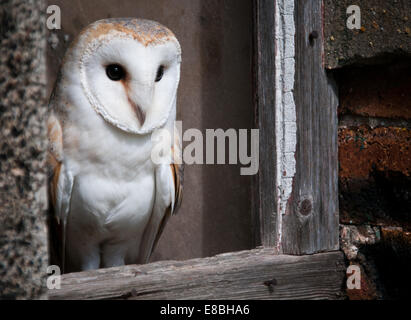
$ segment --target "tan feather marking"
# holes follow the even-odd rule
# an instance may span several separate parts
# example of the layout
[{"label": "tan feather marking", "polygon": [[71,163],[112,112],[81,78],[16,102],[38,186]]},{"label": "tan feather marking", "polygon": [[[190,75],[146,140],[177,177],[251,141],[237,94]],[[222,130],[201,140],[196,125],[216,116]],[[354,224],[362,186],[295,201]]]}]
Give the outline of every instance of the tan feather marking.
[{"label": "tan feather marking", "polygon": [[181,166],[176,164],[172,164],[174,173],[174,177],[175,193],[175,204],[173,212],[174,214],[180,206],[182,201],[183,178],[182,168]]},{"label": "tan feather marking", "polygon": [[160,239],[168,220],[171,215],[171,207],[167,207],[166,211],[161,222],[155,239],[153,245],[151,252],[151,254],[152,254],[156,247],[158,243],[159,239]]},{"label": "tan feather marking", "polygon": [[62,130],[59,120],[55,116],[51,115],[48,119],[48,130],[49,148],[47,156],[47,163],[49,167],[52,171],[52,175],[50,181],[50,191],[49,189],[50,196],[53,206],[55,206],[56,200],[56,192],[61,168],[62,152],[63,141]]},{"label": "tan feather marking", "polygon": [[145,46],[162,43],[175,38],[174,34],[168,29],[158,24],[156,24],[142,20],[135,19],[133,20],[118,22],[100,22],[94,25],[93,28],[87,28],[80,34],[87,34],[87,42],[115,31],[123,33],[131,36],[136,40]]},{"label": "tan feather marking", "polygon": [[47,153],[47,164],[53,171],[55,167],[60,163],[53,154],[49,151]]},{"label": "tan feather marking", "polygon": [[173,182],[175,186],[176,187],[177,187],[176,174],[175,164],[171,164],[170,166],[171,168],[173,180]]},{"label": "tan feather marking", "polygon": [[57,193],[57,187],[59,179],[61,168],[61,162],[57,163],[55,167],[54,166],[53,174],[52,178],[50,182],[50,195],[53,206],[54,207],[56,207]]},{"label": "tan feather marking", "polygon": [[51,115],[48,119],[47,126],[48,124],[48,130],[49,150],[53,155],[56,159],[57,161],[61,161],[63,144],[63,140],[62,129],[59,121],[55,116]]},{"label": "tan feather marking", "polygon": [[[183,178],[183,170],[182,165],[177,164],[173,162],[170,166],[172,174],[174,184],[175,188],[175,201],[173,213],[175,213],[181,204],[182,198]],[[173,153],[175,154],[174,148],[172,148]],[[174,159],[176,159],[175,157],[174,155]]]},{"label": "tan feather marking", "polygon": [[53,117],[48,122],[48,137],[51,143],[52,142],[54,144],[58,144],[56,145],[62,144],[62,137],[60,125],[59,126],[58,120]]},{"label": "tan feather marking", "polygon": [[176,213],[181,204],[182,200],[183,181],[184,177],[183,174],[184,170],[184,166],[182,162],[182,158],[181,151],[182,150],[181,145],[180,137],[178,133],[178,129],[175,125],[174,132],[174,143],[172,148],[173,162],[171,166],[175,188],[175,201],[173,213]]}]

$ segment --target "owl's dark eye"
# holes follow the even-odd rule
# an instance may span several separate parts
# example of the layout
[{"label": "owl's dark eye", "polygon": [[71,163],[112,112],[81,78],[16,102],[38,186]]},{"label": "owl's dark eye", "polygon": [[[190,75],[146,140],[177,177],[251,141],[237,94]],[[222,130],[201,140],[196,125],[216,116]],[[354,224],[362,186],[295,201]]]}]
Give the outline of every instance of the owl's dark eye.
[{"label": "owl's dark eye", "polygon": [[164,74],[164,66],[161,65],[158,69],[155,81],[158,82],[161,80]]},{"label": "owl's dark eye", "polygon": [[125,78],[125,71],[122,66],[121,66],[117,64],[111,64],[106,67],[106,73],[109,79],[113,81],[117,81],[121,80]]}]

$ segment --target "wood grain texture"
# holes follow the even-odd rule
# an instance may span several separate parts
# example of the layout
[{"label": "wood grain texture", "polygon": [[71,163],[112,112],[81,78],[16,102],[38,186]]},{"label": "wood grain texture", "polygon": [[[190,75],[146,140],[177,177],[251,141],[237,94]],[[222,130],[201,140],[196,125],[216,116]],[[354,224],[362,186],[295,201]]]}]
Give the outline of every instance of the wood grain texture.
[{"label": "wood grain texture", "polygon": [[265,248],[218,255],[210,258],[205,258],[182,261],[166,261],[143,265],[132,265],[63,275],[61,289],[49,291],[49,299],[337,299],[342,297],[342,287],[345,275],[345,268],[343,254],[339,251],[306,256],[295,256],[273,255],[273,249]]},{"label": "wood grain texture", "polygon": [[276,155],[275,112],[275,43],[274,39],[275,27],[275,1],[257,0],[254,4],[254,59],[255,99],[255,118],[256,124],[259,129],[259,171],[253,195],[253,206],[255,213],[253,226],[256,242],[267,247],[272,247],[276,245],[276,240],[278,236],[277,220]]},{"label": "wood grain texture", "polygon": [[295,2],[296,42],[296,73],[294,95],[296,107],[297,125],[296,173],[293,183],[293,192],[287,207],[287,212],[283,219],[282,249],[284,254],[309,254],[317,252],[335,250],[339,248],[338,227],[338,159],[337,132],[337,110],[338,100],[336,87],[330,76],[326,74],[323,64],[322,0],[303,0]]}]

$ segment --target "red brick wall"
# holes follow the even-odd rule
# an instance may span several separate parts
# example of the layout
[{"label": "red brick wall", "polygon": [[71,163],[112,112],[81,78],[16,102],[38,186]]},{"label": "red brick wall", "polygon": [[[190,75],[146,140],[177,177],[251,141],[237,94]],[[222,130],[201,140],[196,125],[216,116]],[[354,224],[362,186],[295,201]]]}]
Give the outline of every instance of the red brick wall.
[{"label": "red brick wall", "polygon": [[406,63],[393,65],[351,69],[343,72],[340,77],[339,136],[340,215],[342,223],[369,223],[393,226],[400,226],[410,230],[409,212],[411,207],[411,151],[410,147],[411,139],[411,66]]},{"label": "red brick wall", "polygon": [[364,285],[362,290],[347,290],[350,299],[398,298],[406,294],[410,281],[407,270],[410,270],[411,244],[410,238],[411,222],[411,63],[405,61],[380,65],[346,68],[337,72],[340,103],[338,112],[339,118],[339,192],[341,235],[342,247],[351,263],[361,264]]}]

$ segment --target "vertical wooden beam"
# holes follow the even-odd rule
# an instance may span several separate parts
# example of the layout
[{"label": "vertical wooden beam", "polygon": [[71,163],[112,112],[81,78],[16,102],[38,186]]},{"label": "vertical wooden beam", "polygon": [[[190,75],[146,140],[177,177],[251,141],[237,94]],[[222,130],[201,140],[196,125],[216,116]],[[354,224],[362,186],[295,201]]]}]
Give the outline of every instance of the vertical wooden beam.
[{"label": "vertical wooden beam", "polygon": [[254,193],[255,212],[254,219],[254,231],[257,236],[257,241],[264,246],[274,246],[277,238],[277,228],[276,165],[275,110],[275,41],[274,37],[275,27],[275,1],[259,0],[254,2],[254,50],[255,102],[256,124],[259,129],[259,171]]},{"label": "vertical wooden beam", "polygon": [[296,106],[297,126],[296,172],[293,183],[293,192],[287,207],[287,211],[283,218],[282,239],[281,244],[283,253],[290,254],[308,254],[316,252],[335,250],[339,248],[338,225],[338,188],[337,109],[338,99],[335,85],[323,67],[323,29],[322,0],[295,0],[296,37],[295,42],[296,66],[294,96]]}]

